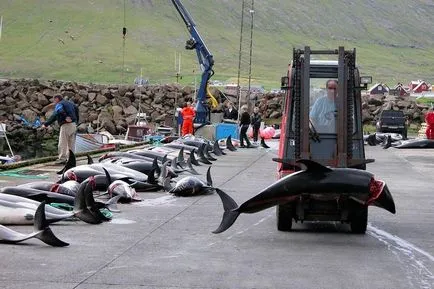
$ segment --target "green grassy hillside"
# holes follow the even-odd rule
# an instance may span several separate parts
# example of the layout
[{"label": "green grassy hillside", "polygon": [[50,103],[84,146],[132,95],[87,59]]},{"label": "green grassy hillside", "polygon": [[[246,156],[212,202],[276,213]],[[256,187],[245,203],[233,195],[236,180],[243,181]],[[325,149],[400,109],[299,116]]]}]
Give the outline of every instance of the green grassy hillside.
[{"label": "green grassy hillside", "polygon": [[[3,29],[0,44],[0,77],[55,79],[100,83],[131,83],[140,72],[153,83],[175,82],[175,52],[182,54],[181,72],[183,83],[192,83],[194,75],[200,73],[194,51],[184,51],[185,41],[189,38],[189,34],[170,0],[32,0],[1,0],[0,5],[0,14],[3,18]],[[363,1],[341,0],[265,0],[255,2],[252,71],[253,83],[264,84],[268,87],[278,87],[280,78],[285,72],[292,55],[292,48],[308,45],[313,49],[336,48],[341,45],[357,49],[358,61],[362,74],[374,75],[374,82],[384,82],[392,85],[399,81],[405,83],[413,79],[424,79],[434,83],[434,2],[430,0],[389,0]],[[196,22],[198,30],[215,58],[215,80],[237,79],[241,1],[219,0],[183,0],[184,4]],[[128,31],[123,50],[122,28],[125,22]]]}]

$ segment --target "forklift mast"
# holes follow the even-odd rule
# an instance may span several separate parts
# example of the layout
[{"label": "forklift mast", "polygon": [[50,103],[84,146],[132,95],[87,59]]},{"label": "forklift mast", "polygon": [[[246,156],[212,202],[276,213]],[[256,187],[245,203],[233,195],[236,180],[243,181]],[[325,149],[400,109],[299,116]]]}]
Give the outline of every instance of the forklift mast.
[{"label": "forklift mast", "polygon": [[214,73],[213,68],[214,63],[213,56],[207,48],[198,31],[192,17],[183,5],[180,0],[171,0],[186,25],[191,37],[186,43],[186,49],[191,50],[195,49],[202,72],[200,87],[197,93],[196,114],[195,123],[206,124],[210,119],[210,111],[206,99],[208,82]]},{"label": "forklift mast", "polygon": [[[282,89],[286,91],[285,101],[281,129],[281,135],[279,147],[279,158],[273,159],[279,163],[279,171],[292,171],[297,170],[296,159],[311,159],[332,167],[352,167],[364,169],[367,163],[374,160],[365,160],[361,115],[361,90],[366,89],[368,81],[362,87],[356,62],[356,50],[345,50],[343,46],[335,50],[311,50],[309,46],[303,49],[293,49],[293,59],[289,66],[287,77],[282,77]],[[310,119],[311,97],[311,79],[334,79],[338,81],[335,117],[336,129],[334,134],[317,132]],[[334,57],[338,60],[311,60],[312,55],[323,57]]]}]

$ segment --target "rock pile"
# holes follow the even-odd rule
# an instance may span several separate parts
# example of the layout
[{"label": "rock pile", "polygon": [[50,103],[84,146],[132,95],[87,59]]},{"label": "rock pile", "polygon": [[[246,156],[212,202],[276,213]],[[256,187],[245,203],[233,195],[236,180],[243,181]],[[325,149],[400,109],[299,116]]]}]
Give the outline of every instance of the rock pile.
[{"label": "rock pile", "polygon": [[[52,100],[55,94],[60,94],[67,99],[74,101],[79,106],[80,116],[79,132],[85,132],[99,128],[103,128],[113,134],[120,134],[125,132],[129,124],[133,124],[139,110],[147,115],[148,121],[155,122],[162,122],[173,117],[176,107],[193,98],[195,89],[191,87],[182,87],[178,85],[148,86],[124,85],[116,85],[80,84],[73,82],[52,81],[42,82],[34,79],[28,80],[22,80],[0,80],[0,122],[7,123],[7,131],[14,131],[26,125],[25,121],[32,123],[39,117],[43,122],[51,114],[53,109]],[[219,91],[212,92],[219,97]]]},{"label": "rock pile", "polygon": [[[6,123],[8,132],[15,131],[27,125],[22,119],[32,124],[39,116],[42,122],[51,114],[53,109],[52,100],[54,95],[60,94],[79,105],[80,117],[79,132],[87,132],[103,128],[114,135],[125,133],[129,124],[133,124],[139,110],[147,115],[147,121],[161,123],[174,119],[175,108],[194,97],[194,88],[188,86],[184,87],[174,84],[163,85],[159,86],[153,85],[144,86],[130,85],[79,84],[74,82],[50,81],[43,82],[35,79],[28,79],[14,80],[0,79],[0,122]],[[429,110],[429,106],[419,104],[414,100],[397,96],[362,95],[363,123],[375,123],[381,111],[387,109],[402,110],[412,123],[422,123],[425,113]],[[265,93],[255,95],[256,103],[264,118],[278,120],[282,115],[284,94]],[[213,95],[218,99],[220,104],[214,111],[221,111],[224,98],[217,89],[212,88]]]},{"label": "rock pile", "polygon": [[[362,120],[364,124],[368,124],[375,125],[380,115],[383,110],[390,110],[390,109],[403,111],[405,116],[409,119],[410,124],[416,127],[420,125],[424,120],[425,114],[430,110],[430,106],[425,104],[420,104],[416,102],[416,99],[406,96],[382,95],[374,95],[364,94],[362,97]],[[257,105],[261,108],[260,109],[264,117],[272,119],[281,117],[283,110],[283,102],[284,94],[270,94],[264,94]]]},{"label": "rock pile", "polygon": [[378,119],[379,116],[383,110],[399,110],[403,111],[405,116],[408,118],[410,123],[414,125],[418,125],[424,121],[425,114],[430,110],[430,106],[425,104],[421,104],[417,103],[415,99],[408,96],[380,95],[371,95],[367,94],[362,96],[362,117],[363,123],[370,123],[374,125]]}]

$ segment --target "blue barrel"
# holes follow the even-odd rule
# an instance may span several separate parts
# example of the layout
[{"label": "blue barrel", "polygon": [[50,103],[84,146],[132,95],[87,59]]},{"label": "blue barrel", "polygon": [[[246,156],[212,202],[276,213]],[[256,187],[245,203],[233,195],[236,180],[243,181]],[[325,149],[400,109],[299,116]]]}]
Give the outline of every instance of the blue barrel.
[{"label": "blue barrel", "polygon": [[216,125],[216,131],[215,136],[217,140],[231,136],[232,139],[239,139],[239,128],[237,124],[225,123],[220,123]]}]

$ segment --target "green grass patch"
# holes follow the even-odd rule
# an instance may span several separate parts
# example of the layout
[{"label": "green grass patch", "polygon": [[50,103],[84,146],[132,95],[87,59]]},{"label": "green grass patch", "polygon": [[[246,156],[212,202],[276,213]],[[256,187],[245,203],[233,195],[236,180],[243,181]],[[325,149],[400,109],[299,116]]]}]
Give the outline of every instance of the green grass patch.
[{"label": "green grass patch", "polygon": [[422,98],[417,98],[416,101],[417,103],[422,104],[434,106],[434,98],[420,97]]},{"label": "green grass patch", "polygon": [[[420,128],[420,124],[415,124],[417,123],[410,125],[407,129],[408,135],[417,135],[418,132]],[[365,134],[369,134],[377,132],[376,131],[376,127],[373,125],[369,124],[365,124],[364,126],[363,124],[363,131]]]},{"label": "green grass patch", "polygon": [[[195,51],[184,50],[185,42],[190,36],[183,22],[170,1],[126,1],[125,11],[122,1],[114,0],[97,1],[79,0],[23,0],[19,1],[0,1],[0,13],[3,17],[2,38],[0,44],[0,77],[54,79],[100,83],[132,83],[140,73],[152,83],[171,83],[176,82],[175,53],[181,53],[182,59],[180,84],[191,85],[195,78],[200,80],[200,69]],[[372,1],[368,3],[332,0],[328,1],[290,1],[270,0],[256,2],[254,11],[251,71],[252,85],[263,85],[268,89],[280,87],[280,76],[285,75],[292,56],[293,47],[302,48],[308,44],[313,49],[335,49],[339,46],[344,46],[348,49],[356,48],[361,74],[373,76],[373,81],[395,85],[398,81],[404,83],[417,79],[432,81],[432,68],[430,63],[434,63],[434,31],[425,28],[434,26],[430,3],[414,0],[395,0],[392,5],[386,0]],[[199,32],[215,60],[213,80],[224,80],[237,78],[240,43],[241,1],[202,1],[184,0],[184,5],[195,21]],[[250,14],[245,18],[242,51],[241,77],[245,80],[249,76]],[[124,42],[122,36],[122,29],[125,25],[128,31]],[[419,7],[414,10],[407,7]]]}]

